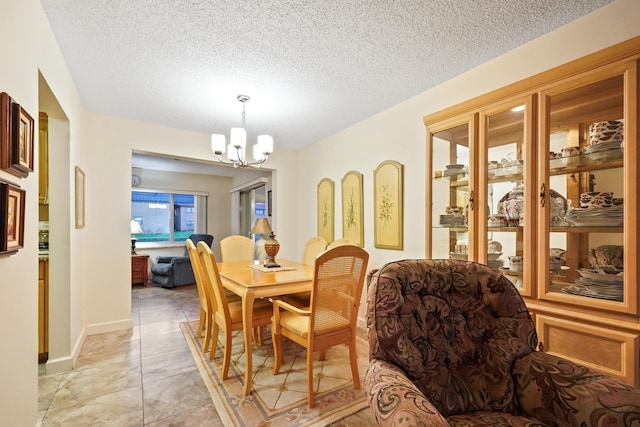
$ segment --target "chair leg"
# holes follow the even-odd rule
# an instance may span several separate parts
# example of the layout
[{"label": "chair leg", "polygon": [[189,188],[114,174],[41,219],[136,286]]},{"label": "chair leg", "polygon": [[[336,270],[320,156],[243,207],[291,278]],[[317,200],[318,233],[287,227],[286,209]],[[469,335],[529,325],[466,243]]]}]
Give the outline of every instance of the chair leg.
[{"label": "chair leg", "polygon": [[359,390],[360,386],[360,382],[358,369],[357,362],[357,357],[356,340],[354,335],[349,345],[349,353],[351,365],[352,375],[354,383],[354,388]]},{"label": "chair leg", "polygon": [[259,346],[262,346],[263,344],[263,327],[259,326],[260,327],[256,327],[257,331],[257,342]]},{"label": "chair leg", "polygon": [[231,331],[224,330],[225,335],[224,356],[222,370],[222,380],[226,380],[228,378],[228,374],[230,363],[231,354],[232,346],[232,336]]},{"label": "chair leg", "polygon": [[327,348],[319,352],[319,360],[321,361],[325,361],[326,359]]},{"label": "chair leg", "polygon": [[274,350],[273,375],[278,374],[282,363],[282,335],[277,333],[276,327],[272,326],[272,339]]},{"label": "chair leg", "polygon": [[203,347],[203,352],[205,353],[207,352],[209,348],[209,344],[211,340],[212,334],[212,321],[211,317],[208,312],[207,314],[206,312],[206,327],[204,340]]},{"label": "chair leg", "polygon": [[214,360],[218,344],[219,327],[217,323],[213,322],[212,333],[212,343],[210,355],[210,360]]},{"label": "chair leg", "polygon": [[313,387],[313,352],[307,347],[307,372],[308,404],[309,408],[314,408]]},{"label": "chair leg", "polygon": [[203,328],[205,324],[206,312],[201,308],[200,307],[200,311],[199,324],[197,330],[197,337],[199,338],[202,336]]}]

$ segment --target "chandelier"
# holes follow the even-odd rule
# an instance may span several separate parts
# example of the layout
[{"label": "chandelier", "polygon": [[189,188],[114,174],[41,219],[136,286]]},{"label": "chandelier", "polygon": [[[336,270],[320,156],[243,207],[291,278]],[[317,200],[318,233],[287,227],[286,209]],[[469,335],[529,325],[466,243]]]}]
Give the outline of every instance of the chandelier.
[{"label": "chandelier", "polygon": [[268,135],[258,135],[257,142],[253,147],[253,162],[247,161],[246,155],[245,105],[251,98],[246,95],[237,95],[238,101],[242,103],[242,128],[231,128],[230,138],[230,142],[228,146],[227,159],[222,157],[225,151],[226,140],[224,135],[216,134],[211,134],[211,146],[212,150],[220,162],[227,164],[233,164],[234,168],[261,167],[268,157],[273,151],[273,138]]}]

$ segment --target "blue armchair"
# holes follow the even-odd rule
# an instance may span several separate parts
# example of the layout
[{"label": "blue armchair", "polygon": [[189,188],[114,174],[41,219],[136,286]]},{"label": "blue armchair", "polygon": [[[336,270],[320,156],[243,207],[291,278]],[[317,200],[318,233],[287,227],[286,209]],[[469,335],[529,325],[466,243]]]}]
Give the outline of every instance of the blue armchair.
[{"label": "blue armchair", "polygon": [[[156,263],[151,269],[152,277],[152,283],[165,288],[172,288],[183,285],[195,283],[195,278],[186,246],[183,257],[168,256],[157,256]],[[189,237],[196,246],[199,241],[204,241],[210,248],[215,237],[205,234],[193,234]]]}]

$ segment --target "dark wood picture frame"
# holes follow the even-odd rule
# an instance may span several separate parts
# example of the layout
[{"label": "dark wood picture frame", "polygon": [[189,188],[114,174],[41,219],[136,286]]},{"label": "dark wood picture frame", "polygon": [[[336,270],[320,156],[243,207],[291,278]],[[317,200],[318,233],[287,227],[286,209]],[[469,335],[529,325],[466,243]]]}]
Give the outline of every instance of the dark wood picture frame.
[{"label": "dark wood picture frame", "polygon": [[267,195],[267,206],[268,216],[272,217],[272,190],[268,190]]},{"label": "dark wood picture frame", "polygon": [[0,168],[12,174],[21,178],[27,177],[29,173],[34,170],[34,119],[18,104],[6,93],[3,91],[0,95]]},{"label": "dark wood picture frame", "polygon": [[5,182],[0,182],[0,254],[13,253],[24,247],[24,232],[25,210],[25,191],[18,186]]}]

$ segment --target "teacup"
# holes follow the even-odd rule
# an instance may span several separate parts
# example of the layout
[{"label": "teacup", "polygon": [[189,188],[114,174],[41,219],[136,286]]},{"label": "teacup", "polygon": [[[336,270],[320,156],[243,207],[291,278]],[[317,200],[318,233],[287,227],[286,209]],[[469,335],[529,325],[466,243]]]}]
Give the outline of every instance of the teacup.
[{"label": "teacup", "polygon": [[488,226],[491,227],[503,227],[508,225],[506,216],[501,214],[493,214],[488,216]]},{"label": "teacup", "polygon": [[550,270],[557,271],[557,270],[561,270],[562,263],[562,259],[560,256],[556,256],[550,255],[549,260]]},{"label": "teacup", "polygon": [[464,208],[461,206],[448,206],[445,208],[446,214],[452,215],[450,214],[458,215],[463,213],[464,212]]},{"label": "teacup", "polygon": [[519,272],[523,271],[523,257],[521,256],[510,256],[508,257],[509,261],[509,269],[512,271]]},{"label": "teacup", "polygon": [[576,146],[570,146],[572,147],[568,147],[562,148],[561,153],[562,153],[562,157],[567,157],[580,155],[581,154],[580,147]]}]

